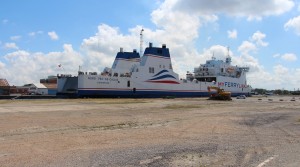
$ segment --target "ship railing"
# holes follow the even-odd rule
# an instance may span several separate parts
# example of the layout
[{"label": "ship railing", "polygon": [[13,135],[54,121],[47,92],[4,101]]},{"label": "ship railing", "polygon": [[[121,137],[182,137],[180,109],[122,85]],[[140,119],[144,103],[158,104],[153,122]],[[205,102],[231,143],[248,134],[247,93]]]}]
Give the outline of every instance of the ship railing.
[{"label": "ship railing", "polygon": [[129,73],[122,73],[121,72],[120,77],[131,77],[131,74]]},{"label": "ship railing", "polygon": [[99,75],[104,76],[111,76],[111,73],[107,72],[103,72]]},{"label": "ship railing", "polygon": [[239,70],[247,72],[249,72],[250,68],[248,67],[239,67]]},{"label": "ship railing", "polygon": [[72,77],[72,75],[70,74],[57,74],[57,77]]},{"label": "ship railing", "polygon": [[97,75],[97,72],[89,72],[89,75]]},{"label": "ship railing", "polygon": [[217,76],[213,73],[195,73],[194,76],[197,77],[209,76],[214,77],[212,76]]}]

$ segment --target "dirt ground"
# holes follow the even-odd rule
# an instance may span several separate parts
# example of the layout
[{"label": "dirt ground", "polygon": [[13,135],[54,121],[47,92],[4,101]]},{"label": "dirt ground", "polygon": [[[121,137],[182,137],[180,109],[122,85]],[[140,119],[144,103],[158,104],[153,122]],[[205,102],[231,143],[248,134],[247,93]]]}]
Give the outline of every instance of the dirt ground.
[{"label": "dirt ground", "polygon": [[245,99],[234,99],[230,101],[211,101],[204,98],[146,99],[77,99],[35,100],[0,100],[0,166],[112,166],[224,166],[252,166],[256,167],[269,166],[300,166],[300,96],[276,96],[262,97],[258,96]]}]

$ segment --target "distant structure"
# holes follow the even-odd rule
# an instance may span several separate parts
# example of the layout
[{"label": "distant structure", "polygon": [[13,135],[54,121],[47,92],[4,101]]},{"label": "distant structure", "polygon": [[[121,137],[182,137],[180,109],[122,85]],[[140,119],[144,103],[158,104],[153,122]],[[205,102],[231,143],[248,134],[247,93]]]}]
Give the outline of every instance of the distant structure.
[{"label": "distant structure", "polygon": [[22,86],[10,86],[10,95],[27,95],[28,93],[29,87],[26,85]]},{"label": "distant structure", "polygon": [[0,77],[0,95],[9,95],[10,91],[10,86],[7,80],[5,79],[1,79]]},{"label": "distant structure", "polygon": [[18,95],[56,95],[57,91],[57,76],[48,76],[48,78],[42,79],[40,79],[40,83],[34,83],[26,84],[22,86],[17,86],[13,85],[11,87],[6,79],[1,79],[0,77],[0,95],[13,95],[11,96]]},{"label": "distant structure", "polygon": [[43,84],[39,83],[31,83],[33,84],[28,84],[25,86],[29,87],[28,94],[31,95],[48,95],[48,91],[47,86],[46,88]]},{"label": "distant structure", "polygon": [[48,78],[44,79],[40,79],[40,83],[45,86],[48,90],[47,94],[50,95],[56,95],[57,91],[57,76],[48,76]]}]

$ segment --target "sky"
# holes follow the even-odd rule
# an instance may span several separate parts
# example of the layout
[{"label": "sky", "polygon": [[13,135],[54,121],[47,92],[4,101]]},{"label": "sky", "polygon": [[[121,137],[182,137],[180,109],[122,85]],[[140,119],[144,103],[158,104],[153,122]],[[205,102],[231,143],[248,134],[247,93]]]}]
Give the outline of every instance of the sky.
[{"label": "sky", "polygon": [[85,71],[100,72],[106,67],[111,67],[114,59],[121,46],[125,51],[140,50],[140,32],[143,28],[143,48],[147,47],[150,42],[159,47],[165,43],[170,50],[174,70],[184,79],[185,73],[204,63],[214,55],[218,59],[224,59],[228,54],[227,48],[229,47],[233,65],[251,67],[246,80],[254,88],[296,90],[300,89],[300,0],[253,0],[249,1],[231,0],[130,0],[123,1],[119,0],[102,1],[96,0],[41,0],[10,0],[0,2],[0,78],[6,78],[11,85],[22,85],[30,83],[38,83],[41,78],[62,73],[76,75],[79,67]]}]

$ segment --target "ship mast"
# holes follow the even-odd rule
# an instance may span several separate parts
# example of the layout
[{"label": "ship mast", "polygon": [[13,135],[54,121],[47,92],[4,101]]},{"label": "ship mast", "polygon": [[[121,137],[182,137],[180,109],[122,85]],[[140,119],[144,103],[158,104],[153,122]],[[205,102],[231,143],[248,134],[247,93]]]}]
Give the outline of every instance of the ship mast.
[{"label": "ship mast", "polygon": [[229,45],[227,48],[228,54],[226,58],[226,63],[229,64],[231,63],[230,50]]},{"label": "ship mast", "polygon": [[216,60],[216,57],[214,55],[214,51],[213,53],[212,60]]},{"label": "ship mast", "polygon": [[140,56],[142,56],[143,46],[143,34],[142,34],[144,30],[143,28],[140,32]]}]

